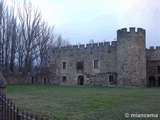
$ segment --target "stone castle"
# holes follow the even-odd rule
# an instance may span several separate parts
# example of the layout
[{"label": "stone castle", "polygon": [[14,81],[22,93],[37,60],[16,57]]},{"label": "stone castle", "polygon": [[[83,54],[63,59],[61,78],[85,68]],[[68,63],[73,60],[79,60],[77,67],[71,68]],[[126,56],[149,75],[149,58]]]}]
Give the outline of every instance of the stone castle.
[{"label": "stone castle", "polygon": [[117,30],[117,41],[108,42],[100,43],[96,43],[84,45],[80,45],[68,46],[54,49],[51,55],[51,67],[52,65],[50,72],[52,73],[46,72],[45,74],[39,73],[30,76],[25,84],[45,84],[68,85],[73,85],[96,86],[122,86],[139,87],[143,87],[148,85],[155,86],[160,86],[160,47],[156,47],[154,50],[154,47],[150,47],[150,49],[146,49],[145,39],[145,30],[141,28],[137,28],[131,27],[127,32],[127,28],[122,28],[124,29]]},{"label": "stone castle", "polygon": [[[78,45],[59,48],[55,49],[53,54],[51,63],[54,65],[52,70],[56,77],[55,78],[59,84],[64,85],[73,85],[104,86],[136,86],[140,87],[148,85],[160,85],[160,79],[156,74],[160,75],[160,55],[156,62],[152,54],[160,52],[159,47],[148,49],[146,49],[145,38],[145,30],[141,28],[137,28],[137,30],[133,27],[128,30],[127,32],[127,28],[121,29],[117,31],[117,41],[112,41],[111,44],[109,42],[88,44],[86,45]],[[155,72],[148,72],[153,70],[150,69],[154,67]],[[159,82],[155,82],[157,78],[158,80]],[[149,56],[148,58],[145,56]]]}]

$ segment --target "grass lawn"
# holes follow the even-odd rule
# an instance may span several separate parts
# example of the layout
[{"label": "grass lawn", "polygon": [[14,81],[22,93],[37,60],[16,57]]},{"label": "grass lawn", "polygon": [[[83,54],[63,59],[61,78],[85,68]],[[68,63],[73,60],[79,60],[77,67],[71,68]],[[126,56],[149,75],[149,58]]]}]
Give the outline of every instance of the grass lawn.
[{"label": "grass lawn", "polygon": [[[18,105],[21,110],[28,110],[36,114],[49,116],[51,120],[55,119],[62,120],[124,120],[128,120],[132,118],[125,118],[125,113],[152,114],[160,114],[160,88],[122,88],[97,87],[72,86],[63,86],[41,85],[7,85],[7,95],[12,101]],[[155,119],[158,120],[158,118]]]}]

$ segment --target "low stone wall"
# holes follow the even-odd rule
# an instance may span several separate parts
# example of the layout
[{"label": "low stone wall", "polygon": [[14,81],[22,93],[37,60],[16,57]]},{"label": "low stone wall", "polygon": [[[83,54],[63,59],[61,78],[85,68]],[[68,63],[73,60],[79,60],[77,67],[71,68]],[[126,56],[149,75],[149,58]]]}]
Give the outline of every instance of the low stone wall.
[{"label": "low stone wall", "polygon": [[7,84],[31,84],[31,75],[18,74],[14,74],[10,73],[11,74],[5,75],[4,76],[7,82]]},{"label": "low stone wall", "polygon": [[27,74],[18,74],[8,73],[10,74],[5,74],[4,76],[7,82],[7,84],[23,84],[21,85],[30,84],[49,84],[58,85],[58,81],[54,80],[57,79],[53,77],[55,76],[51,74],[50,75],[46,75],[40,74],[40,73],[35,75]]}]

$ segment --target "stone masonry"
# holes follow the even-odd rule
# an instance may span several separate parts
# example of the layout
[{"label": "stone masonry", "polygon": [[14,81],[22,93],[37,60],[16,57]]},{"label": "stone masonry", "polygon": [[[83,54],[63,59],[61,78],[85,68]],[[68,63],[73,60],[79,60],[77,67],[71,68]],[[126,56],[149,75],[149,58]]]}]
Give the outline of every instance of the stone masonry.
[{"label": "stone masonry", "polygon": [[149,48],[151,49],[147,49],[147,57],[146,59],[147,63],[146,67],[147,65],[147,85],[152,86],[160,86],[160,48],[158,45],[155,50],[153,46],[151,47]]},{"label": "stone masonry", "polygon": [[117,60],[116,51],[116,46],[117,42],[113,41],[111,46],[109,42],[99,44],[95,43],[93,45],[89,44],[85,47],[85,45],[81,45],[79,46],[77,45],[73,46],[73,48],[69,46],[69,47],[58,49],[55,50],[52,61],[53,65],[53,71],[56,75],[59,82],[59,84],[66,85],[80,85],[80,81],[82,85],[107,85],[109,84],[107,78],[108,80],[109,75],[112,75],[115,79],[116,75],[116,58]]},{"label": "stone masonry", "polygon": [[146,85],[146,57],[145,34],[145,30],[141,28],[138,28],[137,31],[131,27],[129,31],[125,28],[117,31],[117,41],[112,41],[111,44],[109,42],[88,44],[86,45],[77,45],[64,47],[55,49],[53,53],[51,61],[52,65],[52,72],[55,73],[56,79],[58,83],[56,84],[65,85],[87,85],[92,86],[96,85],[103,86],[137,86],[141,87]]},{"label": "stone masonry", "polygon": [[11,73],[6,75],[5,76],[8,84],[42,84],[65,85],[71,85],[100,86],[123,86],[132,87],[155,86],[160,86],[160,45],[155,48],[152,46],[148,49],[146,48],[145,39],[146,41],[145,34],[145,30],[141,28],[136,28],[132,27],[128,30],[125,28],[117,30],[117,41],[108,42],[100,43],[96,43],[84,45],[76,45],[63,47],[59,48],[55,48],[51,55],[51,67],[47,68],[43,68],[39,71],[35,70],[35,73],[26,75],[20,74],[15,75]]},{"label": "stone masonry", "polygon": [[145,30],[144,30],[140,28],[137,29],[137,33],[135,30],[135,28],[130,28],[130,30],[128,33],[126,28],[117,31],[117,80],[119,86],[145,86],[146,84],[146,53],[145,48],[146,50],[145,41]]}]

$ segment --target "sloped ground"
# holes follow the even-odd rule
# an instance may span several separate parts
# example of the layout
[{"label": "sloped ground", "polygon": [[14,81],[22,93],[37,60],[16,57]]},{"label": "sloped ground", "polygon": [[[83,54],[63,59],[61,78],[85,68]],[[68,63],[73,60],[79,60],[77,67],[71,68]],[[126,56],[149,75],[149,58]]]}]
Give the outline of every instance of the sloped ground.
[{"label": "sloped ground", "polygon": [[[160,117],[160,88],[119,88],[99,87],[69,86],[63,86],[41,85],[7,85],[7,95],[12,101],[18,105],[21,110],[30,111],[36,114],[49,116],[51,120],[55,119],[66,120],[123,120],[127,120],[132,118],[125,118],[125,113],[134,114],[134,113],[141,114],[159,114]],[[148,119],[153,119],[152,117]]]}]

